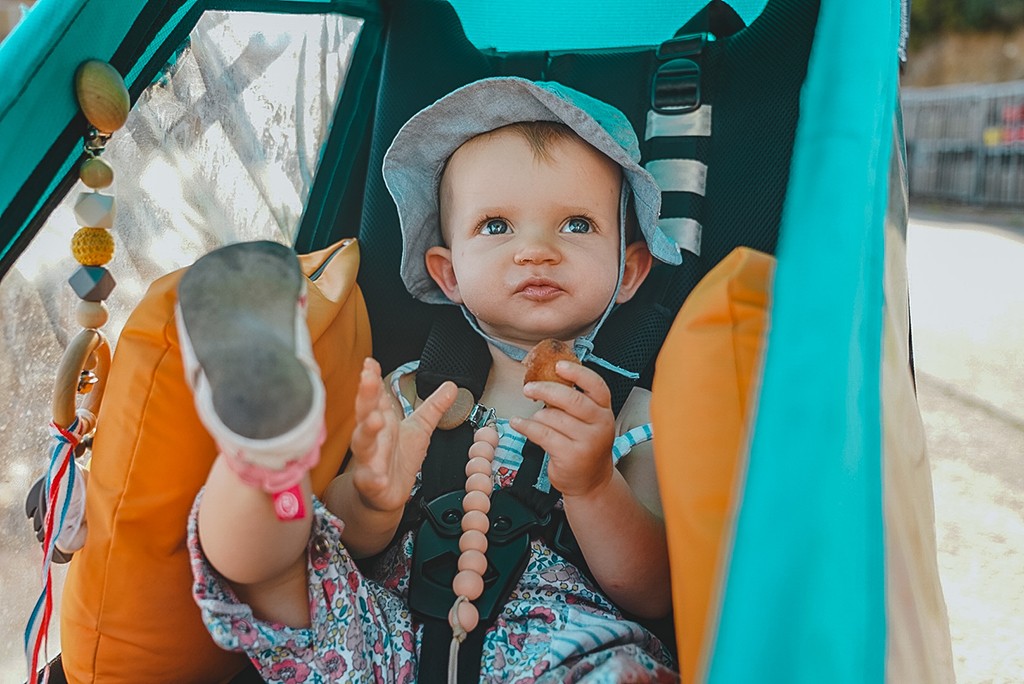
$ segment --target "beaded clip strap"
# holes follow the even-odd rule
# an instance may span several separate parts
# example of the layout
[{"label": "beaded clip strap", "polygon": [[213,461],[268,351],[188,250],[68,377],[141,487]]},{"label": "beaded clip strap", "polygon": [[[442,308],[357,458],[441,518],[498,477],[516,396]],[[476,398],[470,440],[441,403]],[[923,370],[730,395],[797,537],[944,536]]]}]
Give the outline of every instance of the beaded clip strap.
[{"label": "beaded clip strap", "polygon": [[490,497],[493,490],[493,461],[498,441],[498,434],[493,426],[488,425],[476,430],[474,442],[468,450],[466,493],[463,499],[462,535],[459,544],[461,554],[458,561],[458,571],[451,584],[456,598],[448,617],[453,633],[449,654],[448,684],[456,684],[459,646],[469,633],[478,626],[480,617],[478,609],[472,602],[482,595],[484,588],[484,575],[487,569],[487,560],[485,554],[488,545],[486,534],[490,526],[488,515],[491,505]]}]

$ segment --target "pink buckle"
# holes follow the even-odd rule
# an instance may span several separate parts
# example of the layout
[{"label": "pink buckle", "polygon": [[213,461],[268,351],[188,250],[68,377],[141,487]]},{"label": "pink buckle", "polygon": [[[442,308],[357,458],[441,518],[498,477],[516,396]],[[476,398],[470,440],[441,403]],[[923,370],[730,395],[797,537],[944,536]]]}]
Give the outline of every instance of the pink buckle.
[{"label": "pink buckle", "polygon": [[285,490],[277,492],[273,494],[273,502],[274,510],[278,520],[287,521],[305,518],[305,508],[300,484],[296,484]]}]

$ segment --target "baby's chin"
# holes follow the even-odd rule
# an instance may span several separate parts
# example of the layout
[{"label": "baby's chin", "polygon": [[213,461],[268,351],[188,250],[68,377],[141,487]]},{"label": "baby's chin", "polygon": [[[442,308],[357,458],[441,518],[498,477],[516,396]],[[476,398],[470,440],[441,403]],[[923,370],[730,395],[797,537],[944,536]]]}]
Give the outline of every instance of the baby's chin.
[{"label": "baby's chin", "polygon": [[580,329],[574,329],[556,328],[532,330],[528,332],[519,330],[517,334],[502,334],[501,331],[483,328],[484,332],[494,339],[521,349],[528,352],[541,341],[553,339],[565,343],[571,347],[576,340],[585,336],[593,329],[593,325]]},{"label": "baby's chin", "polygon": [[571,344],[577,339],[589,335],[600,319],[600,315],[582,325],[578,321],[566,323],[565,316],[556,316],[554,311],[543,312],[544,316],[535,311],[520,317],[516,320],[504,320],[498,323],[481,321],[475,313],[470,310],[482,331],[492,339],[528,351],[539,342],[546,339],[554,339]]},{"label": "baby's chin", "polygon": [[[482,331],[488,336],[496,340],[528,351],[539,342],[546,339],[555,339],[571,344],[576,340],[591,333],[603,316],[604,311],[590,312],[594,316],[589,320],[581,320],[578,312],[569,311],[562,307],[550,307],[528,308],[524,311],[509,306],[510,311],[499,320],[483,321],[477,313],[470,308],[466,307]],[[519,315],[512,315],[511,310],[517,311]]]}]

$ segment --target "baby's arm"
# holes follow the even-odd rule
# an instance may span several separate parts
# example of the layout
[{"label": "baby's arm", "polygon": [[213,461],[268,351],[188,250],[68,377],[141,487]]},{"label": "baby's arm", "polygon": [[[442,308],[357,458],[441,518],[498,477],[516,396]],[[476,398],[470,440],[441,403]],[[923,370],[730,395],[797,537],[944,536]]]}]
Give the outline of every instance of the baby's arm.
[{"label": "baby's arm", "polygon": [[[651,491],[634,492],[622,473],[612,465],[611,448],[615,435],[615,419],[610,408],[610,393],[604,381],[593,371],[577,364],[559,362],[557,369],[558,374],[573,382],[582,392],[557,383],[530,383],[523,390],[528,397],[544,402],[546,406],[529,419],[513,419],[513,427],[550,453],[549,480],[562,493],[566,515],[591,570],[603,590],[621,608],[642,617],[655,618],[667,615],[671,606],[670,579],[666,538],[663,521],[637,495],[650,499]],[[629,457],[637,474],[654,469],[649,444],[635,446]],[[650,484],[654,477],[637,477]]]},{"label": "baby's arm", "polygon": [[349,552],[355,557],[366,557],[382,551],[393,537],[423,461],[432,433],[443,414],[455,399],[455,385],[449,381],[443,384],[408,416],[404,417],[401,406],[382,380],[379,364],[372,359],[367,359],[361,374],[356,399],[356,426],[352,440],[352,460],[346,472],[332,481],[324,496],[326,506],[346,523],[342,539]]}]

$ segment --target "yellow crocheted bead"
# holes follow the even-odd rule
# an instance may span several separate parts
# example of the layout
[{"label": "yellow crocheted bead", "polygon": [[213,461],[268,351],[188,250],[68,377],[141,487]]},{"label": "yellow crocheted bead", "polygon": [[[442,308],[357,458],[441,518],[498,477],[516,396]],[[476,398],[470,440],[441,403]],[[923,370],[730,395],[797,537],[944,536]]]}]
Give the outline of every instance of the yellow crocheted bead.
[{"label": "yellow crocheted bead", "polygon": [[82,227],[73,235],[71,243],[71,250],[76,261],[84,266],[101,266],[107,263],[112,259],[114,252],[114,238],[108,229],[97,227]]}]

